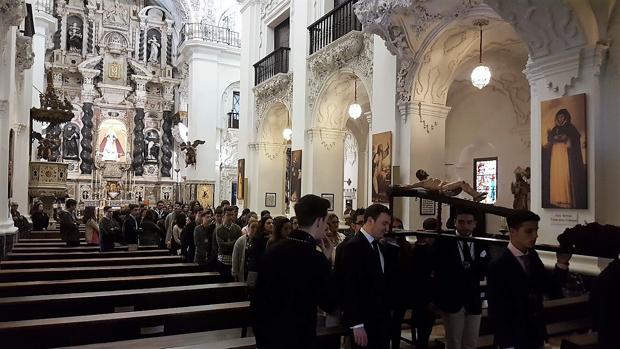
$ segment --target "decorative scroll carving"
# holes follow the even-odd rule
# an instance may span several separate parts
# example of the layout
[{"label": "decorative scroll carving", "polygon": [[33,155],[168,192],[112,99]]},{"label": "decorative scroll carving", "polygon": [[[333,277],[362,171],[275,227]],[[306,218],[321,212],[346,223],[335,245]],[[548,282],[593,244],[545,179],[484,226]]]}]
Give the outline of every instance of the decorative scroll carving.
[{"label": "decorative scroll carving", "polygon": [[172,155],[173,138],[172,133],[172,111],[168,110],[163,110],[163,123],[162,127],[163,131],[162,140],[161,174],[164,177],[172,177],[171,175],[172,161],[171,163]]},{"label": "decorative scroll carving", "polygon": [[23,18],[26,16],[26,8],[24,0],[0,0],[0,27],[5,34],[9,26],[18,26]]},{"label": "decorative scroll carving", "polygon": [[136,108],[135,111],[134,121],[133,142],[133,151],[132,166],[135,176],[143,176],[143,166],[145,161],[144,156],[144,108]]},{"label": "decorative scroll carving", "polygon": [[345,68],[356,74],[359,78],[363,80],[369,96],[372,96],[373,50],[372,36],[358,32],[352,31],[328,45],[323,49],[308,57],[308,64],[310,71],[308,104],[307,102],[308,110],[313,115],[316,101],[330,76],[339,70]]},{"label": "decorative scroll carving", "polygon": [[16,49],[15,66],[18,74],[22,74],[25,70],[31,68],[34,61],[34,53],[32,49],[32,37],[23,36],[18,30],[16,40]]},{"label": "decorative scroll carving", "polygon": [[81,145],[81,149],[80,156],[81,160],[80,169],[82,174],[91,174],[93,166],[93,150],[92,146],[93,140],[93,107],[92,103],[85,102],[82,107],[83,113],[82,120],[83,126],[81,130],[82,139],[80,143]]},{"label": "decorative scroll carving", "polygon": [[282,103],[290,110],[292,100],[293,78],[292,72],[285,74],[278,74],[255,87],[254,88],[255,101],[256,119],[256,130],[258,130],[263,122],[266,112],[276,103]]}]

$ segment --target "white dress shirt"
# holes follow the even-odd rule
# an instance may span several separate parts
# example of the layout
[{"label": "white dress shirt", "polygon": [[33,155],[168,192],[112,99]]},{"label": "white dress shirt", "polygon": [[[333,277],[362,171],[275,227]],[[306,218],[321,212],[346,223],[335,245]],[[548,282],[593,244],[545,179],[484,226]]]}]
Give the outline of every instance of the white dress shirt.
[{"label": "white dress shirt", "polygon": [[[469,247],[470,253],[472,260],[476,259],[475,253],[474,244],[473,242],[465,241],[460,241],[460,239],[457,243],[459,247],[459,253],[461,258],[461,262],[464,263],[465,260],[463,255],[464,247],[467,246]],[[456,230],[456,234],[459,236],[463,236],[462,234],[457,231]]]}]

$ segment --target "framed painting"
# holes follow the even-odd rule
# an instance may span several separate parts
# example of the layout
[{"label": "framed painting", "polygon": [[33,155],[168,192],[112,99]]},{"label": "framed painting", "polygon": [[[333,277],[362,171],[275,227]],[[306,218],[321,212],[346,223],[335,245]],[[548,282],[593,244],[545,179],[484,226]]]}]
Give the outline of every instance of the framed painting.
[{"label": "framed painting", "polygon": [[390,131],[372,135],[372,201],[376,203],[389,203],[387,190],[391,183],[392,150],[392,133]]}]

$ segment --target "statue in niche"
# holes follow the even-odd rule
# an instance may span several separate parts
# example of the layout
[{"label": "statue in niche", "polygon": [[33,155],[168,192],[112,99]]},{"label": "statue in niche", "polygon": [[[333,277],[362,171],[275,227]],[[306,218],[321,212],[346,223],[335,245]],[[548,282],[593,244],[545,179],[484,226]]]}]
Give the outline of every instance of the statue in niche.
[{"label": "statue in niche", "polygon": [[152,162],[157,163],[159,158],[160,149],[159,142],[159,137],[158,133],[154,130],[150,130],[146,132],[145,139],[145,158],[147,162]]},{"label": "statue in niche", "polygon": [[190,165],[195,165],[196,163],[196,149],[198,145],[205,144],[206,142],[201,140],[197,140],[192,143],[188,142],[184,142],[180,144],[180,146],[181,150],[185,152],[185,156],[186,168]]},{"label": "statue in niche", "polygon": [[473,187],[465,181],[445,182],[437,178],[430,177],[428,173],[422,169],[416,170],[416,176],[419,182],[411,185],[403,186],[407,189],[421,188],[432,192],[436,192],[442,195],[449,196],[455,196],[464,191],[472,197],[475,202],[483,201],[486,197],[488,193],[482,192],[482,193],[475,191]]},{"label": "statue in niche", "polygon": [[106,3],[104,14],[104,22],[114,24],[127,24],[127,13],[126,13],[123,5],[118,2],[118,0],[114,0],[114,5],[110,6]]},{"label": "statue in niche", "polygon": [[81,52],[82,48],[82,40],[83,36],[82,32],[81,23],[79,24],[77,20],[71,23],[67,30],[68,44],[68,50],[71,52]]},{"label": "statue in niche", "polygon": [[102,155],[102,161],[117,161],[124,154],[122,146],[118,138],[113,130],[109,130],[107,135],[102,141],[99,147],[99,150]]},{"label": "statue in niche", "polygon": [[524,169],[519,166],[514,170],[515,178],[515,182],[511,183],[511,191],[514,197],[513,206],[514,209],[529,210],[530,184],[531,171],[529,166]]},{"label": "statue in niche", "polygon": [[78,159],[79,150],[78,146],[78,142],[80,138],[77,126],[74,123],[70,123],[65,126],[63,133],[63,159],[70,159],[74,160]]},{"label": "statue in niche", "polygon": [[149,38],[148,43],[150,47],[150,52],[148,60],[149,63],[155,64],[159,63],[159,47],[161,46],[158,41],[157,37],[153,34],[150,39]]}]

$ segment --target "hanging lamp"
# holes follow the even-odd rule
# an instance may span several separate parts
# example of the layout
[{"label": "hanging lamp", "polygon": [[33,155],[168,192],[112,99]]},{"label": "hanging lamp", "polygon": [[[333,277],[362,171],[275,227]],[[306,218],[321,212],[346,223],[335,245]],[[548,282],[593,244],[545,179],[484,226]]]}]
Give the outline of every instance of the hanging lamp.
[{"label": "hanging lamp", "polygon": [[293,132],[289,125],[290,125],[290,115],[287,109],[287,127],[283,129],[282,134],[283,138],[287,141],[290,141],[292,137]]},{"label": "hanging lamp", "polygon": [[482,64],[483,37],[482,30],[483,26],[488,25],[489,21],[486,19],[481,19],[474,21],[474,25],[479,26],[480,34],[480,38],[479,42],[480,46],[479,59],[479,64],[471,73],[471,81],[473,85],[479,89],[481,89],[488,85],[491,79],[491,72],[488,66]]},{"label": "hanging lamp", "polygon": [[357,103],[357,79],[354,79],[354,103],[351,104],[348,109],[348,113],[351,118],[355,120],[359,118],[360,117],[362,113],[362,109],[360,105],[360,104]]}]

